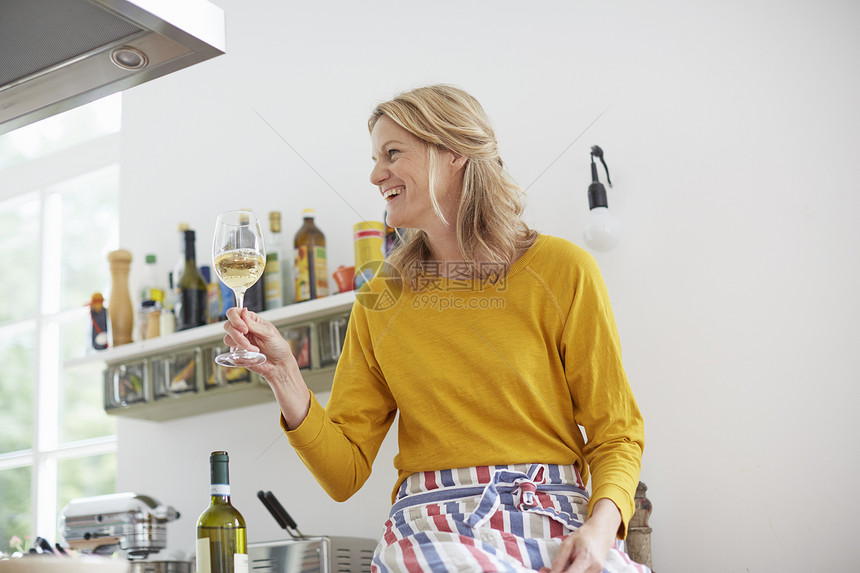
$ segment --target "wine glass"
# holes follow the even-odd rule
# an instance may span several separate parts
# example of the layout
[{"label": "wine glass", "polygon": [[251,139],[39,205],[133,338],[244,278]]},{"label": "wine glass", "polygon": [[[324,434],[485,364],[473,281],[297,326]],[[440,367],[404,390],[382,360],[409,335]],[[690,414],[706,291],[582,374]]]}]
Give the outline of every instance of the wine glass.
[{"label": "wine glass", "polygon": [[[256,213],[246,210],[226,211],[219,215],[217,220],[212,249],[214,269],[221,281],[234,292],[237,309],[242,309],[246,290],[255,284],[263,274],[266,256],[261,225]],[[266,356],[259,352],[253,352],[238,348],[231,348],[229,352],[217,356],[214,361],[222,366],[236,367],[263,364],[266,360]]]}]

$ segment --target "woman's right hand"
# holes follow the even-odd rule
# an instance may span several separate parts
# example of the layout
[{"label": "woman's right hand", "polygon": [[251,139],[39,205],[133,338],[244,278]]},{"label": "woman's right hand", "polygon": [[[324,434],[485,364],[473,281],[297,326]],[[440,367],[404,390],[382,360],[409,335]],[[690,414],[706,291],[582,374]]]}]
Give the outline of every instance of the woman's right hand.
[{"label": "woman's right hand", "polygon": [[224,343],[231,347],[261,352],[268,358],[263,364],[247,366],[247,369],[260,375],[267,380],[275,395],[288,426],[293,429],[298,426],[307,414],[310,404],[310,393],[302,377],[296,360],[288,343],[273,324],[246,308],[239,309],[234,307],[227,310],[227,320],[224,325],[225,334]]},{"label": "woman's right hand", "polygon": [[257,351],[263,353],[267,359],[264,363],[256,366],[246,366],[249,370],[253,371],[268,379],[270,374],[274,374],[277,369],[284,368],[290,360],[295,361],[288,344],[274,325],[246,308],[239,309],[233,306],[226,312],[227,320],[224,326],[225,333],[224,343],[233,348],[243,348],[250,351]]}]

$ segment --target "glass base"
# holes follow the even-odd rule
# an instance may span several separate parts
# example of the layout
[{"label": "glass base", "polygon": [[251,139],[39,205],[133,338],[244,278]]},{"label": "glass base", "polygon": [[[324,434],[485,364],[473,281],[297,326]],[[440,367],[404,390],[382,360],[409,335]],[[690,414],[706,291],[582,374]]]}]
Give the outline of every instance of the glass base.
[{"label": "glass base", "polygon": [[266,357],[263,353],[249,351],[242,349],[234,349],[229,352],[221,354],[215,357],[215,362],[220,365],[228,367],[243,367],[257,365],[266,362]]}]

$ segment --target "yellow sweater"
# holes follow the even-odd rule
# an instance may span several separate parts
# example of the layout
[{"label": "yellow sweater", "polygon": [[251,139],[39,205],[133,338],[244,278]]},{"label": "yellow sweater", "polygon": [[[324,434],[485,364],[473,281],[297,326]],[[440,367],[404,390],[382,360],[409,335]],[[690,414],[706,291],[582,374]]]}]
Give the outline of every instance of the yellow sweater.
[{"label": "yellow sweater", "polygon": [[528,463],[577,464],[584,480],[592,476],[591,506],[600,498],[609,498],[621,509],[624,536],[633,512],[643,445],[643,421],[622,367],[621,348],[606,288],[595,260],[585,251],[564,239],[541,235],[498,284],[436,279],[427,283],[422,290],[393,289],[386,279],[373,279],[370,290],[359,291],[326,410],[312,397],[310,413],[299,427],[286,433],[291,444],[325,490],[336,500],[346,500],[364,484],[384,437],[398,412],[399,451],[393,462],[400,475],[393,491],[413,472],[485,465]]}]

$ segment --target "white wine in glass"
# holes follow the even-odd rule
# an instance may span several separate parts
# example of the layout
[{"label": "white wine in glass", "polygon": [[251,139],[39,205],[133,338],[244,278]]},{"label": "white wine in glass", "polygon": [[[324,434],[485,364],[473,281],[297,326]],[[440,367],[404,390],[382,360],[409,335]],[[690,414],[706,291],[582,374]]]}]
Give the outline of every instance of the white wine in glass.
[{"label": "white wine in glass", "polygon": [[[246,290],[255,284],[262,275],[265,267],[266,254],[261,225],[258,217],[253,212],[245,210],[237,210],[223,213],[218,216],[213,242],[213,264],[216,273],[222,282],[234,292],[237,308],[242,309]],[[214,361],[222,366],[237,367],[260,364],[266,361],[265,355],[239,348],[231,348],[229,352],[217,356]]]}]

